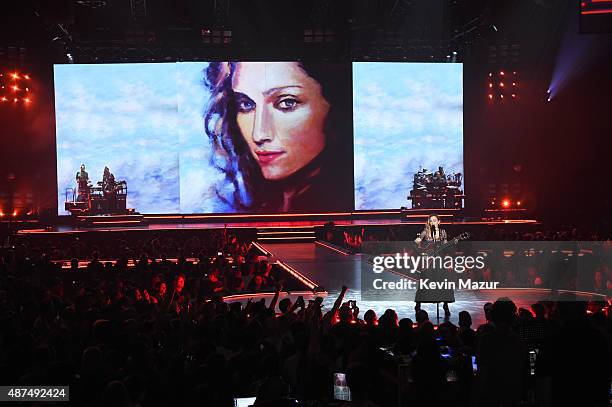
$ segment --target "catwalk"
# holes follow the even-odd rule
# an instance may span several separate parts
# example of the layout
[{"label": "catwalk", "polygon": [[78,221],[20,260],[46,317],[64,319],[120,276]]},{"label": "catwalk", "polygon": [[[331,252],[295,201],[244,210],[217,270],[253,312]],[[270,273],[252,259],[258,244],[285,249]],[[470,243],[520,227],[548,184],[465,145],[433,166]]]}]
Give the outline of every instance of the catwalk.
[{"label": "catwalk", "polygon": [[[361,255],[345,255],[329,248],[315,243],[270,243],[261,245],[272,254],[274,258],[281,260],[297,270],[326,290],[328,294],[324,302],[324,311],[329,310],[338,296],[343,285],[349,287],[344,301],[356,300],[360,311],[360,318],[369,309],[374,310],[378,316],[382,315],[386,309],[391,308],[397,312],[399,318],[410,318],[415,321],[414,301],[414,291],[409,292],[405,301],[383,301],[371,300],[368,293],[368,299],[362,299],[361,288]],[[455,291],[456,302],[449,304],[451,312],[450,321],[457,325],[459,311],[468,311],[471,315],[475,327],[485,322],[483,307],[487,302],[492,302],[501,297],[508,297],[514,301],[517,307],[528,308],[538,301],[552,299],[550,290],[544,289],[522,288],[472,289],[467,288]],[[427,312],[434,323],[437,313],[436,304],[422,304],[422,308]],[[400,276],[385,272],[385,279],[400,281]],[[578,296],[586,300],[590,299],[594,294],[578,292]]]}]

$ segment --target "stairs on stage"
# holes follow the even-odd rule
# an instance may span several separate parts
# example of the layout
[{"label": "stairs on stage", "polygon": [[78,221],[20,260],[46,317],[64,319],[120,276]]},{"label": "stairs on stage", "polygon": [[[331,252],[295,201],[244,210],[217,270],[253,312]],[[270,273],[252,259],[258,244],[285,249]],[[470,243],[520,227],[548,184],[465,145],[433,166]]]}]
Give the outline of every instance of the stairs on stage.
[{"label": "stairs on stage", "polygon": [[79,225],[90,227],[126,227],[141,226],[147,223],[142,214],[136,214],[108,215],[89,215],[91,216],[80,215],[75,217]]},{"label": "stairs on stage", "polygon": [[316,238],[315,235],[314,226],[280,226],[274,227],[257,228],[257,242],[280,243],[296,243],[301,242],[305,243],[314,242]]}]

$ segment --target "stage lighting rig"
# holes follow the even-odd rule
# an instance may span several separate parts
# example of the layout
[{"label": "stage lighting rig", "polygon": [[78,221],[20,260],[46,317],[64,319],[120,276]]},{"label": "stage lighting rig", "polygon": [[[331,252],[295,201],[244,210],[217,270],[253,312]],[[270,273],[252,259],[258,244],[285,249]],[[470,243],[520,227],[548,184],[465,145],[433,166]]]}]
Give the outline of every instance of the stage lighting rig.
[{"label": "stage lighting rig", "polygon": [[514,70],[511,71],[503,69],[492,71],[488,73],[486,85],[488,99],[491,101],[498,99],[503,101],[511,99],[515,101],[518,97],[519,91],[519,85],[518,72]]},{"label": "stage lighting rig", "polygon": [[32,103],[31,86],[31,78],[29,74],[24,74],[15,70],[13,71],[0,73],[0,104],[7,104],[7,102],[12,101],[11,105],[22,104],[26,105]]}]

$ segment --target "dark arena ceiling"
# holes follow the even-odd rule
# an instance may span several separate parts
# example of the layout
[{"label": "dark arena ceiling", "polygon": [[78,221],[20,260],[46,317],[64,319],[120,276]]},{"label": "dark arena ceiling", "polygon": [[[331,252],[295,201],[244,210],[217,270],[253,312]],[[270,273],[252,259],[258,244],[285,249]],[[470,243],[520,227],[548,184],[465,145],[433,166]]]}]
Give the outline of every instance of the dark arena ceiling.
[{"label": "dark arena ceiling", "polygon": [[[451,0],[317,0],[311,1],[247,0],[27,0],[3,5],[5,16],[0,43],[0,58],[9,58],[13,53],[20,54],[20,48],[46,50],[58,62],[90,63],[131,61],[198,60],[228,56],[253,59],[304,58],[395,60],[439,60],[455,50],[462,56],[484,41],[513,41],[524,34],[529,25],[542,27],[542,20],[554,20],[564,8],[550,0],[475,0],[471,1]],[[513,27],[513,19],[521,22],[521,35]]]}]

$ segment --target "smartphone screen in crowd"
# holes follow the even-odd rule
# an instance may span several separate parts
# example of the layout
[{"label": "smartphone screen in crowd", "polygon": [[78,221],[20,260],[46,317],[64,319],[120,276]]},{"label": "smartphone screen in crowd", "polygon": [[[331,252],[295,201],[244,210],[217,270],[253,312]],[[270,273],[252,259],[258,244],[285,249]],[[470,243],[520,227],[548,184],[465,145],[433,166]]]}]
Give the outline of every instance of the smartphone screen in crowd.
[{"label": "smartphone screen in crowd", "polygon": [[350,390],[347,384],[346,379],[346,373],[334,373],[334,400],[347,401],[351,401]]}]

